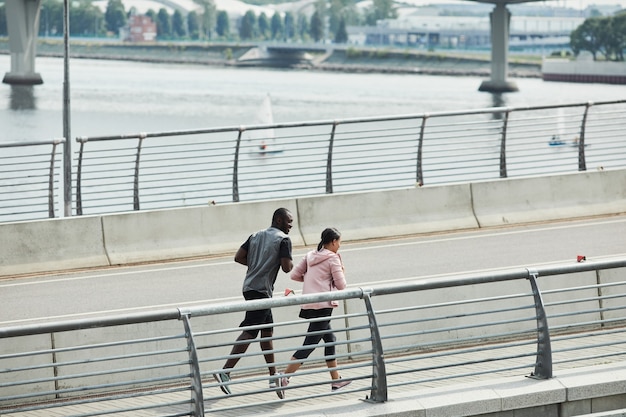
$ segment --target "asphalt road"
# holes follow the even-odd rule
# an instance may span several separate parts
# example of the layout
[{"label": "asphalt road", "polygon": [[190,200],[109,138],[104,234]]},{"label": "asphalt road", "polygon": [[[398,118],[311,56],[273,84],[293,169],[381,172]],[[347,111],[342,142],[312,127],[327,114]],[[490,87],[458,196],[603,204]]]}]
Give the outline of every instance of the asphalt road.
[{"label": "asphalt road", "polygon": [[[516,267],[529,267],[554,263],[575,262],[577,255],[585,255],[588,260],[611,257],[626,257],[626,215],[597,218],[426,235],[356,242],[349,242],[349,236],[343,236],[344,242],[340,251],[344,261],[349,286],[362,286],[385,282],[437,277],[457,273],[486,271]],[[136,266],[107,268],[0,280],[0,327],[54,320],[73,319],[146,310],[204,304],[208,303],[241,300],[241,285],[246,268],[233,261],[234,253],[225,256]],[[301,284],[292,281],[280,271],[274,292],[281,292],[287,287],[294,288],[299,292]],[[293,261],[298,261],[309,248],[295,247]]]}]

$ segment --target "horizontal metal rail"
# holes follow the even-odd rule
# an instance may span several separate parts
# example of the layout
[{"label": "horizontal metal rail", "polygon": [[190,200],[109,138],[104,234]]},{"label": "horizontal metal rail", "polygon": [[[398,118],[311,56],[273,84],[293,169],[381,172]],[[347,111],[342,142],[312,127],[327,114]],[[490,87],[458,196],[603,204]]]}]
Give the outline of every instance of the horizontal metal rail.
[{"label": "horizontal metal rail", "polygon": [[[626,100],[542,106],[499,107],[471,110],[339,119],[128,134],[76,138],[79,145],[71,161],[62,161],[61,167],[72,172],[73,215],[98,214],[135,210],[167,208],[359,191],[363,191],[536,175],[549,175],[572,172],[626,167],[626,143],[621,135],[626,128]],[[6,188],[31,177],[31,163],[20,163],[14,173],[0,178],[0,197],[16,202],[22,209],[0,211],[0,221],[32,219],[46,209],[46,204],[20,189]],[[9,161],[0,158],[0,169],[8,169]],[[15,153],[14,144],[4,145]],[[40,146],[31,142],[19,146]],[[48,175],[59,178],[55,171]]]},{"label": "horizontal metal rail", "polygon": [[62,189],[59,169],[62,165],[61,156],[58,152],[57,147],[65,144],[65,139],[55,139],[50,141],[32,142],[0,143],[0,222],[4,219],[27,220],[45,217],[53,218],[57,217],[58,209],[55,205],[54,197]]},{"label": "horizontal metal rail", "polygon": [[[385,402],[406,387],[430,387],[453,383],[469,377],[473,380],[525,375],[540,379],[552,378],[553,367],[563,368],[623,359],[626,330],[626,257],[580,262],[431,278],[325,293],[168,309],[130,314],[0,328],[0,413],[18,417],[45,410],[76,416],[108,415],[149,409],[162,416],[243,415],[296,401],[340,395],[349,398],[357,395],[371,402]],[[306,322],[297,318],[299,304],[333,300],[342,302],[331,318],[337,341],[319,346],[285,387],[286,399],[277,398],[263,355],[273,352],[278,370],[285,369],[306,334]],[[224,327],[223,323],[238,323],[244,311],[272,307],[275,319],[273,338],[258,338],[253,342],[273,342],[272,351],[250,348],[246,353],[233,356],[230,351],[242,327]],[[225,360],[236,356],[242,360],[230,372],[232,395],[224,395],[212,375],[221,371]],[[352,383],[338,393],[331,390],[328,370],[336,370]],[[335,345],[336,355],[326,358],[322,346]],[[326,368],[329,358],[339,361],[336,367]],[[264,326],[254,326],[243,329],[256,330]]]}]

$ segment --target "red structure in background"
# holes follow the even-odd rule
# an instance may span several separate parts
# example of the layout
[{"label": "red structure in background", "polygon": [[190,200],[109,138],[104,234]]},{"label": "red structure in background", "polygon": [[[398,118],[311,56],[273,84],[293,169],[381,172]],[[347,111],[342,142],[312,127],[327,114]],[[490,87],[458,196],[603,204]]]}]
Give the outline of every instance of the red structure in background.
[{"label": "red structure in background", "polygon": [[155,41],[157,34],[157,29],[156,25],[149,16],[143,15],[130,15],[128,22],[128,26],[126,29],[124,39],[125,41],[136,42]]}]

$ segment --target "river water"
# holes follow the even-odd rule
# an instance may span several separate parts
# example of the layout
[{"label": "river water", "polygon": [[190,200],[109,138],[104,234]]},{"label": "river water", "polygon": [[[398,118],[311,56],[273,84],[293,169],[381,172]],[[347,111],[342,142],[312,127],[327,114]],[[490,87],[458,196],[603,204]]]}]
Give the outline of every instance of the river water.
[{"label": "river water", "polygon": [[[253,68],[226,68],[187,64],[158,64],[133,62],[72,59],[70,63],[70,92],[71,137],[232,126],[260,123],[254,119],[266,94],[271,94],[274,122],[289,122],[485,108],[496,106],[529,106],[626,99],[626,86],[544,82],[539,79],[514,79],[521,91],[498,96],[477,91],[483,77],[438,76],[407,74],[371,74]],[[0,142],[35,141],[63,137],[63,59],[37,57],[36,69],[45,81],[43,85],[21,88],[0,84]],[[10,55],[0,55],[0,73],[10,70]]]}]

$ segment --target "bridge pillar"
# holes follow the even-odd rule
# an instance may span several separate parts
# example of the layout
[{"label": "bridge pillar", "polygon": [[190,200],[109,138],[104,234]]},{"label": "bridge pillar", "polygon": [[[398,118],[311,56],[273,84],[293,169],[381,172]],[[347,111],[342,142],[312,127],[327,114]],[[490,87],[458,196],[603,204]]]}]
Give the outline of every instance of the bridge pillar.
[{"label": "bridge pillar", "polygon": [[3,83],[19,85],[29,85],[42,84],[43,81],[40,75],[34,71],[35,63],[37,35],[39,27],[40,4],[41,0],[5,0],[9,46],[11,57],[11,71],[6,73],[3,79]]},{"label": "bridge pillar", "polygon": [[483,81],[478,91],[497,92],[509,92],[518,91],[517,85],[513,82],[509,82],[506,80],[508,73],[508,53],[509,35],[510,19],[511,15],[504,3],[496,3],[494,10],[490,14],[492,47],[491,48],[491,79],[487,81]]}]

